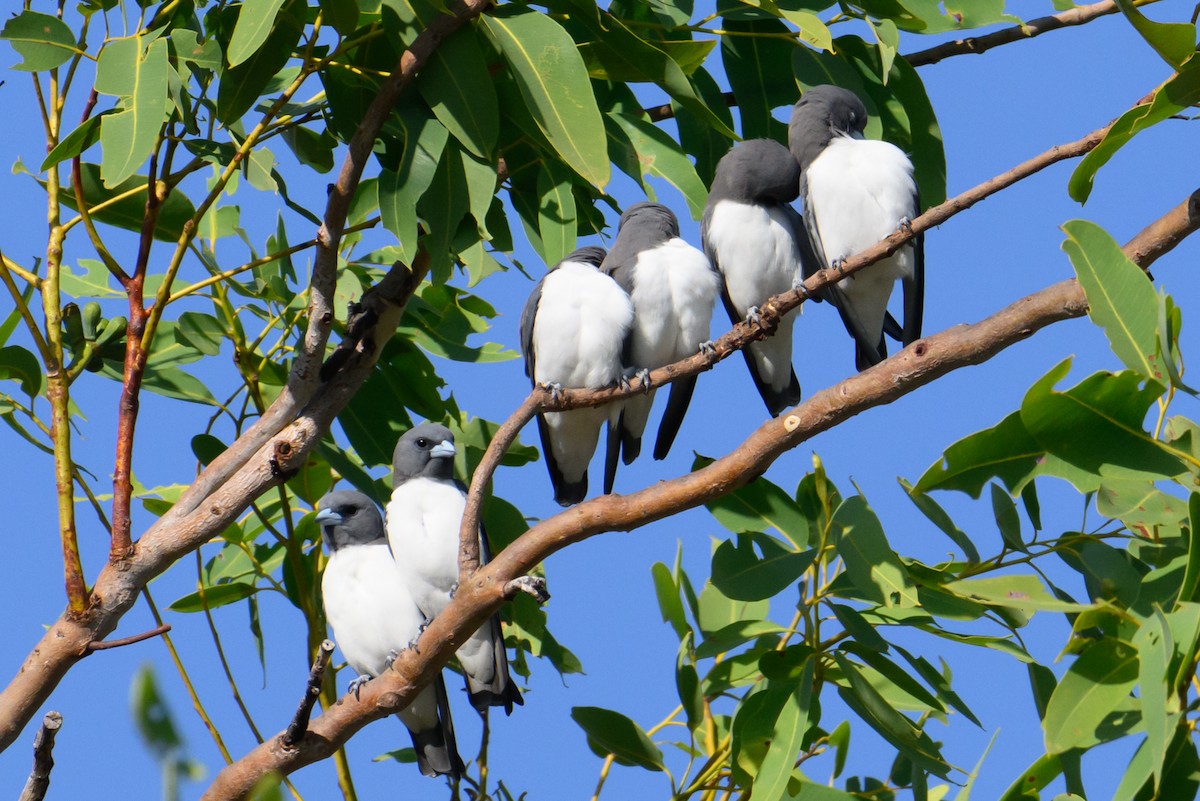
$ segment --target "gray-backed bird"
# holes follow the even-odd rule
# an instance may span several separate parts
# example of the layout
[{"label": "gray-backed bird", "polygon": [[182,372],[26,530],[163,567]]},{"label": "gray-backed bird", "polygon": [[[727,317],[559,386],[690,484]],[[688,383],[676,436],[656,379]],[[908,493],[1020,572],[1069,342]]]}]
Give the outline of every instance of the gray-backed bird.
[{"label": "gray-backed bird", "polygon": [[[789,127],[789,147],[801,169],[799,185],[806,227],[821,266],[838,269],[844,261],[909,223],[920,211],[912,164],[907,155],[890,143],[862,138],[868,118],[864,103],[854,93],[837,86],[821,85],[807,91],[794,106]],[[924,273],[923,234],[919,234],[893,254],[826,288],[825,296],[838,308],[842,321],[856,343],[856,367],[861,371],[886,358],[885,332],[907,345],[920,337],[923,317]],[[902,330],[888,314],[887,306],[896,279],[902,281],[904,294]]]},{"label": "gray-backed bird", "polygon": [[[598,269],[606,254],[602,248],[591,246],[575,250],[539,280],[527,301],[521,317],[521,346],[525,362],[525,371],[534,385],[544,385],[554,393],[566,388],[598,389],[616,384],[623,376],[622,349],[633,320],[633,307],[628,295],[613,279]],[[616,426],[620,405],[610,405],[538,414],[538,428],[556,502],[566,507],[585,498],[588,484],[587,469],[598,443],[600,427],[606,424]]]},{"label": "gray-backed bird", "polygon": [[[323,600],[327,618],[339,646],[349,665],[359,674],[349,688],[356,693],[362,683],[383,673],[401,651],[417,639],[425,618],[397,570],[379,510],[367,496],[357,491],[340,490],[328,494],[318,501],[316,519],[330,554],[322,578]],[[441,672],[398,716],[411,734],[420,772],[426,776],[449,775],[458,778],[464,768],[457,749],[445,686]]]},{"label": "gray-backed bird", "polygon": [[[445,426],[425,422],[407,431],[398,441],[393,456],[393,492],[387,507],[387,536],[400,574],[422,612],[430,619],[441,613],[450,602],[459,578],[459,535],[466,499],[464,488],[454,477],[455,437]],[[493,615],[458,649],[457,656],[464,671],[470,702],[481,713],[491,706],[503,706],[510,715],[514,704],[524,704],[520,693],[510,676],[499,615]],[[490,551],[485,533],[480,529],[481,564],[490,560]]]},{"label": "gray-backed bird", "polygon": [[[806,267],[803,263],[807,241],[800,216],[790,204],[799,194],[800,168],[786,147],[770,139],[751,139],[738,144],[719,160],[701,224],[703,249],[723,280],[721,296],[731,322],[758,320],[758,306],[772,296],[789,290],[801,283]],[[760,341],[749,343],[742,351],[756,388],[772,416],[800,402],[800,386],[792,366],[793,328],[797,313],[790,313],[782,318],[774,335]]]},{"label": "gray-backed bird", "polygon": [[[708,344],[712,312],[720,282],[703,252],[681,239],[678,220],[672,210],[658,203],[641,202],[628,207],[620,218],[616,241],[599,269],[610,275],[631,298],[635,315],[624,350],[623,364],[645,375],[653,369],[678,361]],[[653,403],[654,389],[623,401],[615,437],[610,439],[606,468],[605,491],[610,493],[616,469],[618,443],[624,463],[629,465],[640,453],[642,435]],[[697,376],[688,376],[673,382],[655,444],[654,459],[665,458],[677,434],[693,393]]]}]

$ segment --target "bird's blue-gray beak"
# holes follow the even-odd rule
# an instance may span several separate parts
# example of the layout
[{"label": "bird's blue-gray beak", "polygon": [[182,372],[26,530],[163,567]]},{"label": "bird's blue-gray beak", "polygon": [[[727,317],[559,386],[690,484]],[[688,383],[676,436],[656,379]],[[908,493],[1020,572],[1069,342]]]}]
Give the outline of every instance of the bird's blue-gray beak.
[{"label": "bird's blue-gray beak", "polygon": [[456,447],[450,440],[444,440],[432,448],[430,452],[431,458],[453,458],[456,453]]},{"label": "bird's blue-gray beak", "polygon": [[318,512],[315,519],[318,524],[322,526],[331,525],[337,525],[343,523],[343,517],[332,508],[325,508]]}]

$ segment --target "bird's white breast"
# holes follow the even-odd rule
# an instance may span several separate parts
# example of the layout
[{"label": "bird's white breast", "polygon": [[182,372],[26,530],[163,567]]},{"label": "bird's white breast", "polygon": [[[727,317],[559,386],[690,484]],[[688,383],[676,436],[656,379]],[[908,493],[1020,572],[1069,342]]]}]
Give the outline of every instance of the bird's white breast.
[{"label": "bird's white breast", "polygon": [[599,388],[615,383],[621,371],[621,353],[624,339],[633,320],[633,309],[629,298],[617,283],[591,266],[566,262],[545,277],[533,332],[533,348],[536,355],[534,380],[539,383],[556,382],[566,387]]},{"label": "bird's white breast", "polygon": [[451,591],[458,579],[458,550],[460,525],[465,506],[465,494],[452,482],[419,477],[406,481],[394,490],[387,508],[387,532],[397,569],[421,610],[431,618],[438,613],[449,603]]},{"label": "bird's white breast", "polygon": [[749,307],[759,305],[771,296],[789,290],[800,278],[799,255],[790,221],[783,210],[723,199],[714,206],[706,230],[707,245],[714,253],[731,300],[740,315],[745,315]]},{"label": "bird's white breast", "polygon": [[398,652],[417,636],[423,617],[401,578],[386,543],[375,544],[349,546],[338,549],[329,558],[322,579],[322,586],[326,615],[340,649],[348,662],[357,673],[374,677],[385,670],[390,651]]},{"label": "bird's white breast", "polygon": [[631,298],[635,311],[633,330],[633,359],[636,366],[654,369],[695,353],[701,341],[709,339],[712,311],[720,281],[703,253],[680,238],[673,238],[665,243],[640,253],[633,269]]}]

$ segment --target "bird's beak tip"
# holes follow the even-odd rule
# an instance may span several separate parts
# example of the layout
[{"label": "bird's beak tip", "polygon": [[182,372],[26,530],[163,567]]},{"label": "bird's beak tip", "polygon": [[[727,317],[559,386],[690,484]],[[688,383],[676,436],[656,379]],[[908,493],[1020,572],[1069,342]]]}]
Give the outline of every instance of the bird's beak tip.
[{"label": "bird's beak tip", "polygon": [[318,510],[315,520],[319,525],[335,525],[339,524],[343,521],[342,516],[330,508]]},{"label": "bird's beak tip", "polygon": [[432,458],[452,458],[456,455],[457,451],[454,443],[448,440],[444,440],[434,446],[430,453]]}]

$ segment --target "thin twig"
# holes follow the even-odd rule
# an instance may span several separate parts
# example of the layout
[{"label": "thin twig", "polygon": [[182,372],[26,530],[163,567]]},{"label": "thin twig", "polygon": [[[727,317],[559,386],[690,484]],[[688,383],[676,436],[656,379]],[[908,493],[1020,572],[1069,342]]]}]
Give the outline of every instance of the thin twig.
[{"label": "thin twig", "polygon": [[334,649],[334,643],[327,639],[321,643],[311,668],[304,695],[293,719],[281,737],[281,744],[286,748],[292,748],[304,738],[313,707],[320,694],[323,676]]},{"label": "thin twig", "polygon": [[137,643],[162,635],[170,631],[172,627],[169,623],[164,623],[151,630],[119,639],[93,642],[88,645],[88,651],[96,651],[107,650]]},{"label": "thin twig", "polygon": [[42,724],[34,740],[34,764],[19,801],[42,801],[49,786],[50,775],[54,765],[52,754],[56,735],[63,722],[62,715],[56,711],[50,711],[44,717]]}]

